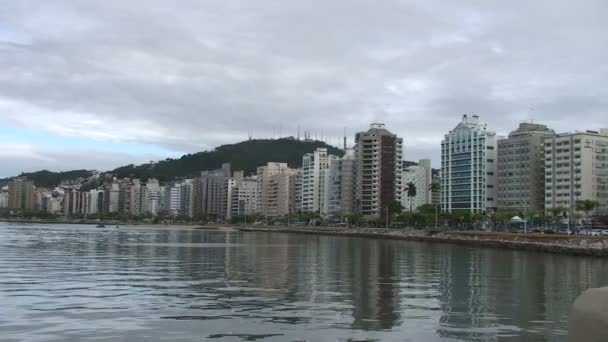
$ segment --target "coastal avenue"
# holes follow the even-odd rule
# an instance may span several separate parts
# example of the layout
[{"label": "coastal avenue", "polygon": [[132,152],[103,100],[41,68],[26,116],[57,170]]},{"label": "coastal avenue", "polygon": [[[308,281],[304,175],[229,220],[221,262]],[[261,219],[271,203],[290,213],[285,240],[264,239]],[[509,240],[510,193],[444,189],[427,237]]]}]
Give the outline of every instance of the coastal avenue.
[{"label": "coastal avenue", "polygon": [[503,340],[564,341],[570,305],[583,290],[608,284],[608,261],[602,259],[430,243],[277,233],[139,228],[98,228],[74,225],[24,225],[0,222],[0,336],[7,341],[72,341],[95,340],[154,341],[236,341],[241,340],[300,341],[376,340],[389,341],[497,341]]}]

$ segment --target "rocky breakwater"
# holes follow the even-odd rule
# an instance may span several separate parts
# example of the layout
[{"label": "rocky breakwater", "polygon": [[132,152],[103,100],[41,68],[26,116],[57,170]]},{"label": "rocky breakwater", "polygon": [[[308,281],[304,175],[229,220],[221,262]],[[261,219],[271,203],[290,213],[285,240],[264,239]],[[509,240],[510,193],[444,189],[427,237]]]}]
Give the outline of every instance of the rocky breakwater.
[{"label": "rocky breakwater", "polygon": [[254,227],[238,228],[243,231],[257,231],[291,233],[341,236],[394,239],[460,244],[500,248],[579,255],[598,256],[608,256],[608,239],[601,237],[575,236],[534,234],[527,234],[492,232],[464,231],[444,231],[400,229],[366,228],[307,227],[258,226]]}]

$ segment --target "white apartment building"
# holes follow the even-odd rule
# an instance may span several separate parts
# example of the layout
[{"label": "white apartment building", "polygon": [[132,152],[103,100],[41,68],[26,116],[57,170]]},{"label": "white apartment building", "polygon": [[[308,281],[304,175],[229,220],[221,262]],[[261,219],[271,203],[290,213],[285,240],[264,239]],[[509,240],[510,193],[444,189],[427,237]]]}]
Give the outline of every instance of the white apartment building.
[{"label": "white apartment building", "polygon": [[[412,210],[412,212],[416,211],[420,206],[432,203],[432,194],[429,189],[432,179],[431,159],[423,159],[419,161],[418,165],[414,165],[404,168],[402,179],[404,192],[402,198],[402,204],[406,212],[407,211]],[[411,198],[407,196],[407,188],[409,183],[413,183],[416,189],[416,196]]]},{"label": "white apartment building", "polygon": [[164,188],[160,186],[158,179],[151,178],[147,181],[146,185],[142,187],[142,213],[148,213],[153,215],[157,215],[161,210],[163,206]]},{"label": "white apartment building", "polygon": [[338,159],[338,157],[332,155],[328,155],[327,148],[318,148],[312,153],[305,153],[302,160],[302,179],[301,202],[301,210],[304,212],[321,212],[325,205],[325,188],[327,171],[330,161]]},{"label": "white apartment building", "polygon": [[165,200],[166,198],[165,205],[166,205],[165,209],[169,214],[173,216],[177,216],[180,214],[182,197],[181,196],[182,187],[180,183],[176,183],[172,185],[165,188]]},{"label": "white apartment building", "polygon": [[9,197],[8,192],[0,192],[0,208],[8,208],[8,199]]},{"label": "white apartment building", "polygon": [[591,200],[599,202],[601,206],[596,210],[600,214],[608,214],[608,129],[603,129],[599,132],[591,131],[559,134],[551,138],[545,139],[544,146],[545,168],[545,210],[561,207],[568,209],[569,217],[573,217],[577,200]]},{"label": "white apartment building", "polygon": [[340,214],[352,214],[354,202],[355,170],[356,163],[353,149],[347,148],[343,157],[339,159],[335,158],[330,159],[325,180],[325,192],[324,207],[321,213],[325,216],[337,216]]},{"label": "white apartment building", "polygon": [[496,180],[497,138],[495,132],[489,131],[486,124],[481,124],[477,115],[470,116],[464,115],[461,122],[457,125],[455,129],[446,134],[441,144],[441,207],[444,212],[462,211],[477,212],[491,212],[496,210]]},{"label": "white apartment building", "polygon": [[251,177],[245,177],[242,181],[240,186],[236,190],[236,202],[232,202],[234,206],[232,212],[237,215],[251,215],[256,213],[258,202],[257,183],[257,179],[256,175]]}]

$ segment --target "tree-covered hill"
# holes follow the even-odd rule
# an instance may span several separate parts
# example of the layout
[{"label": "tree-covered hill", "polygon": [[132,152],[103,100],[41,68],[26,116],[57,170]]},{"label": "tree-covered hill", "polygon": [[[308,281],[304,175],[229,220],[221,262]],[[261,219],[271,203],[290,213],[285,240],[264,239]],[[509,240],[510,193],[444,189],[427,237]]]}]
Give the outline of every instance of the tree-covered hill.
[{"label": "tree-covered hill", "polygon": [[257,167],[270,162],[286,162],[292,167],[301,167],[302,157],[305,153],[309,153],[320,147],[326,147],[329,153],[339,156],[343,155],[344,151],[319,141],[302,141],[291,138],[282,139],[250,140],[228,145],[223,145],[211,151],[200,152],[193,154],[188,154],[176,159],[168,159],[154,163],[139,165],[140,166],[130,165],[118,168],[109,172],[118,178],[129,177],[146,179],[151,178],[157,178],[162,181],[186,177],[191,177],[199,175],[201,171],[219,169],[223,163],[230,163],[233,170],[244,170],[246,174],[254,173]]},{"label": "tree-covered hill", "polygon": [[[46,188],[58,185],[65,180],[74,180],[80,178],[86,178],[91,176],[93,172],[86,170],[76,170],[61,172],[54,172],[46,170],[20,174],[20,177],[27,177],[27,179],[33,180],[35,185],[38,187],[44,187]],[[8,179],[0,180],[0,184],[8,183]]]}]

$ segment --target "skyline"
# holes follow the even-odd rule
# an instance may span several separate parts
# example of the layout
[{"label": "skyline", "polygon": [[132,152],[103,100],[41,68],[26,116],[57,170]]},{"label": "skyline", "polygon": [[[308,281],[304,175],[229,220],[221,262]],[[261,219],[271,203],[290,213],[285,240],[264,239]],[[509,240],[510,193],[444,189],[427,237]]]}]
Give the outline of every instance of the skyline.
[{"label": "skyline", "polygon": [[0,161],[0,178],[43,169],[57,171],[86,168],[104,170],[211,149],[220,145],[255,138],[296,135],[298,127],[330,137],[329,143],[337,145],[346,125],[351,146],[354,133],[365,130],[371,122],[382,122],[404,140],[405,160],[431,159],[437,168],[441,139],[466,113],[479,115],[497,135],[506,135],[521,122],[533,119],[559,132],[595,130],[608,126],[603,118],[608,107],[608,88],[601,86],[608,73],[606,65],[608,24],[601,19],[608,5],[601,1],[567,4],[544,1],[488,4],[482,1],[446,4],[439,1],[418,3],[414,1],[361,2],[251,3],[241,1],[219,4],[184,1],[176,5],[157,1],[93,1],[80,5],[66,0],[46,4],[30,1],[4,4],[0,9]]}]

